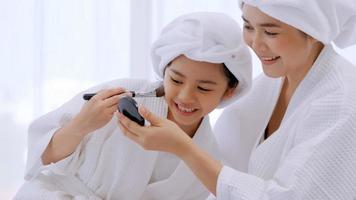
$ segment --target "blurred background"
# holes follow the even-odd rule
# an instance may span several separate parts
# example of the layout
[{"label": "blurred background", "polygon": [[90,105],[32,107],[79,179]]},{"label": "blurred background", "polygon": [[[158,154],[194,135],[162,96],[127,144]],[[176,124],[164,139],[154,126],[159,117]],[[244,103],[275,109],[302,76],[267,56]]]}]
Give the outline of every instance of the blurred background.
[{"label": "blurred background", "polygon": [[[11,199],[23,181],[27,149],[27,130],[29,123],[37,117],[61,105],[74,95],[87,88],[102,82],[118,78],[124,78],[128,77],[154,79],[149,53],[151,44],[160,32],[161,28],[177,16],[194,11],[214,11],[226,13],[242,25],[237,0],[90,0],[0,0],[0,131],[0,199]],[[337,50],[352,62],[356,64],[356,45],[347,49]],[[254,57],[254,77],[261,73],[258,60]],[[218,110],[212,113],[213,124],[222,110]]]}]

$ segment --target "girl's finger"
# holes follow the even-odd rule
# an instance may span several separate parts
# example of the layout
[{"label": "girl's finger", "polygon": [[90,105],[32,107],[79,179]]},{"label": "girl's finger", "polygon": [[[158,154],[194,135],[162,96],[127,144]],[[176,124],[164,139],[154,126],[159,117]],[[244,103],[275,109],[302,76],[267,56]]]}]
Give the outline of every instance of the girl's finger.
[{"label": "girl's finger", "polygon": [[121,93],[117,95],[110,97],[104,100],[104,104],[108,107],[110,107],[114,105],[116,105],[117,107],[120,98],[124,96],[129,96],[133,95],[129,92],[123,92],[125,93]]},{"label": "girl's finger", "polygon": [[124,135],[135,142],[140,144],[140,137],[134,134],[129,131],[119,122],[118,125]]},{"label": "girl's finger", "polygon": [[112,105],[111,107],[107,108],[110,113],[113,114],[116,112],[117,112],[117,105]]},{"label": "girl's finger", "polygon": [[118,104],[118,100],[119,102],[120,95],[116,95],[111,97],[110,97],[106,99],[104,99],[104,105],[107,107],[117,106]]},{"label": "girl's finger", "polygon": [[139,109],[138,110],[141,116],[151,123],[151,125],[157,125],[159,124],[161,120],[160,118],[156,116],[146,108],[143,106],[139,106]]},{"label": "girl's finger", "polygon": [[118,87],[120,88],[115,88],[104,90],[101,92],[100,92],[96,95],[98,99],[104,100],[116,95],[118,95],[124,93],[126,90],[124,88]]},{"label": "girl's finger", "polygon": [[126,128],[124,129],[127,129],[127,131],[134,134],[138,136],[141,136],[145,132],[144,128],[128,118],[121,113],[118,112],[118,119],[122,126]]}]

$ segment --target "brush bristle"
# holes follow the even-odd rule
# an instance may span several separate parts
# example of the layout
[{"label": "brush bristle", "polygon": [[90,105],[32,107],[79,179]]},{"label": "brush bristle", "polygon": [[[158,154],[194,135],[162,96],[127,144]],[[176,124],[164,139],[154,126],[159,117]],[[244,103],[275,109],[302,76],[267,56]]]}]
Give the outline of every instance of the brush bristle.
[{"label": "brush bristle", "polygon": [[165,95],[163,94],[165,94],[163,85],[161,86],[155,90],[156,92],[156,97],[161,97]]}]

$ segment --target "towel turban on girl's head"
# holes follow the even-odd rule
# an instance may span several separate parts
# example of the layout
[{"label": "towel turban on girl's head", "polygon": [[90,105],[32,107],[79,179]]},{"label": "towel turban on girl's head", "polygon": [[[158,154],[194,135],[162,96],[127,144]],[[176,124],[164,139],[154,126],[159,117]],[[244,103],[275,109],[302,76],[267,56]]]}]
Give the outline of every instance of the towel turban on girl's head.
[{"label": "towel turban on girl's head", "polygon": [[220,103],[219,107],[222,107],[232,102],[247,92],[251,86],[252,78],[252,67],[251,56],[247,47],[242,40],[241,31],[236,21],[224,14],[209,12],[200,12],[184,15],[179,17],[165,27],[156,41],[153,45],[151,53],[152,57],[154,72],[161,78],[163,78],[163,71],[167,64],[180,55],[184,55],[190,59],[197,61],[203,61],[213,63],[224,63],[239,81],[237,88],[235,89],[233,98],[224,101]]},{"label": "towel turban on girl's head", "polygon": [[356,44],[356,0],[243,0],[243,2],[256,7],[266,14],[270,16],[294,27],[302,31],[323,43],[328,44],[332,42],[340,48],[345,48],[354,44]]}]

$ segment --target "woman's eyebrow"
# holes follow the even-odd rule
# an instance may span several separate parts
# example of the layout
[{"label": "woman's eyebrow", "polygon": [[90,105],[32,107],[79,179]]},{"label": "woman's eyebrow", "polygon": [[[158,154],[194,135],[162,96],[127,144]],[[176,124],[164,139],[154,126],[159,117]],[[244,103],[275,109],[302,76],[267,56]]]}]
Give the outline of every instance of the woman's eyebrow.
[{"label": "woman's eyebrow", "polygon": [[[274,23],[259,23],[261,24],[257,24],[262,27],[276,28],[280,28],[282,27]],[[242,17],[243,21],[247,23],[251,23],[243,16]]]},{"label": "woman's eyebrow", "polygon": [[249,21],[243,16],[240,17],[242,18],[244,22],[249,23]]}]

